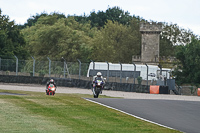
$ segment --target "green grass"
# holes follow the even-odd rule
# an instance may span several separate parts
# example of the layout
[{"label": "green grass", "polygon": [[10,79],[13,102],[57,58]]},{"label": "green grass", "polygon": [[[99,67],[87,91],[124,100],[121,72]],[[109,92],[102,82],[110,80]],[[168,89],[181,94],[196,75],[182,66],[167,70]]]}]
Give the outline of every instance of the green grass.
[{"label": "green grass", "polygon": [[[101,106],[83,99],[82,97],[89,98],[93,95],[69,94],[60,94],[56,93],[55,96],[48,96],[44,93],[36,92],[32,92],[0,90],[0,92],[21,93],[27,95],[0,95],[0,132],[5,133],[178,133],[179,131],[169,129],[140,120],[128,115],[122,113],[118,111]],[[101,98],[106,96],[100,96]]]}]

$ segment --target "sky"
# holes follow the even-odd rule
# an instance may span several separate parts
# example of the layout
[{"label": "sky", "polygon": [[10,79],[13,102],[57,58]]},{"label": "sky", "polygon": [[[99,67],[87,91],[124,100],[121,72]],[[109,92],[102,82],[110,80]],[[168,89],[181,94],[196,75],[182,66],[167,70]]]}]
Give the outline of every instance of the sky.
[{"label": "sky", "polygon": [[181,28],[192,31],[196,35],[200,36],[200,0],[0,0],[0,7],[3,15],[8,15],[11,21],[15,20],[15,24],[22,24],[26,23],[29,18],[36,15],[36,14],[40,14],[44,12],[49,14],[53,12],[64,13],[66,16],[71,15],[84,15],[84,14],[88,16],[92,11],[98,12],[99,11],[106,11],[109,7],[111,8],[116,6],[125,11],[129,12],[131,16],[133,15],[138,16],[146,20],[152,20],[158,22],[165,22],[169,23],[176,24]]}]

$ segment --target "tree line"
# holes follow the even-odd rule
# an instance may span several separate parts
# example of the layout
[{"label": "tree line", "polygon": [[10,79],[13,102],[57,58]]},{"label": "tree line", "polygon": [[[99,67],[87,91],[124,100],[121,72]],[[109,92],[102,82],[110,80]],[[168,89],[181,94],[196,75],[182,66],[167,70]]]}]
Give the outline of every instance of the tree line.
[{"label": "tree line", "polygon": [[[47,57],[51,58],[53,60],[60,60],[62,56],[64,58],[70,62],[75,61],[79,59],[83,62],[89,62],[91,59],[95,61],[121,62],[124,63],[132,63],[132,55],[141,55],[141,34],[139,30],[140,24],[142,22],[150,22],[138,16],[131,16],[129,12],[126,12],[118,7],[107,8],[106,12],[100,11],[97,12],[93,11],[87,16],[85,15],[81,16],[71,15],[65,16],[64,14],[55,12],[48,14],[44,12],[28,18],[26,23],[22,25],[16,25],[14,21],[9,21],[9,16],[3,15],[0,8],[0,54],[1,58],[13,58],[14,55],[21,59],[28,59],[32,56],[37,59],[43,59]],[[181,28],[176,24],[162,22],[163,28],[160,38],[160,56],[166,56],[164,57],[174,56],[180,61],[178,65],[182,71],[185,67],[182,61],[185,49],[193,49],[190,47],[194,43],[198,49],[199,37],[194,35],[192,31]],[[193,58],[191,57],[196,55],[194,53],[191,55],[185,55],[184,60]],[[179,75],[178,71],[173,74]],[[187,72],[191,72],[190,67]],[[199,62],[195,57],[195,61]]]}]

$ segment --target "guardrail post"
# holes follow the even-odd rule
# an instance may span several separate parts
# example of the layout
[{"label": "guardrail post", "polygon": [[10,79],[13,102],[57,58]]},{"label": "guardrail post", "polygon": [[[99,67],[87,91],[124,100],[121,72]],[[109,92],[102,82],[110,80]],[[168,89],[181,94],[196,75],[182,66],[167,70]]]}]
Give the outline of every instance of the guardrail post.
[{"label": "guardrail post", "polygon": [[49,57],[46,58],[49,60],[49,77],[51,77],[51,59],[50,61]]},{"label": "guardrail post", "polygon": [[14,56],[16,59],[16,75],[18,75],[18,60],[17,56],[14,55]]},{"label": "guardrail post", "polygon": [[33,60],[33,75],[34,77],[35,69],[35,61],[34,57],[31,56]]}]

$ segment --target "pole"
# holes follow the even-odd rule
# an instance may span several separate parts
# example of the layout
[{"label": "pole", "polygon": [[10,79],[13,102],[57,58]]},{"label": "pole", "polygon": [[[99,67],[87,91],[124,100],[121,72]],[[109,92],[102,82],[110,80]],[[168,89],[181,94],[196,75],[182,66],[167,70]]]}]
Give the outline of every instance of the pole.
[{"label": "pole", "polygon": [[67,62],[65,62],[68,75],[69,75],[70,81],[71,79],[71,77],[68,69]]},{"label": "pole", "polygon": [[119,63],[121,67],[120,68],[120,84],[122,81],[122,65],[120,61]]},{"label": "pole", "polygon": [[64,61],[64,77],[65,79],[66,71],[66,61]]},{"label": "pole", "polygon": [[78,59],[77,59],[79,63],[79,79],[80,81],[81,73],[81,61]]},{"label": "pole", "polygon": [[33,60],[33,75],[34,77],[35,69],[35,61],[34,57],[31,56]]},{"label": "pole", "polygon": [[49,60],[49,77],[51,77],[51,59],[50,61],[49,57],[46,58]]},{"label": "pole", "polygon": [[161,78],[162,72],[162,65],[159,64],[158,66],[160,69],[160,75],[159,80]]},{"label": "pole", "polygon": [[63,75],[65,79],[66,69],[66,61],[62,56],[62,58],[64,61],[64,75]]},{"label": "pole", "polygon": [[148,66],[145,62],[145,64],[147,67],[147,88],[148,86]]},{"label": "pole", "polygon": [[93,77],[95,74],[94,75],[95,72],[95,63],[92,59],[91,62],[93,62]]},{"label": "pole", "polygon": [[135,84],[135,76],[136,70],[136,66],[134,62],[132,62],[134,66],[134,86]]},{"label": "pole", "polygon": [[17,56],[14,55],[14,56],[16,59],[16,77],[18,74],[18,60]]},{"label": "pole", "polygon": [[109,64],[106,60],[107,66],[108,64],[107,73],[107,80],[109,83]]},{"label": "pole", "polygon": [[65,75],[66,71],[65,71],[67,68],[67,72],[70,79],[71,81],[71,77],[68,69],[66,60],[62,57],[62,58],[64,61],[64,77],[65,79]]},{"label": "pole", "polygon": [[1,69],[1,56],[0,58],[0,71]]}]

